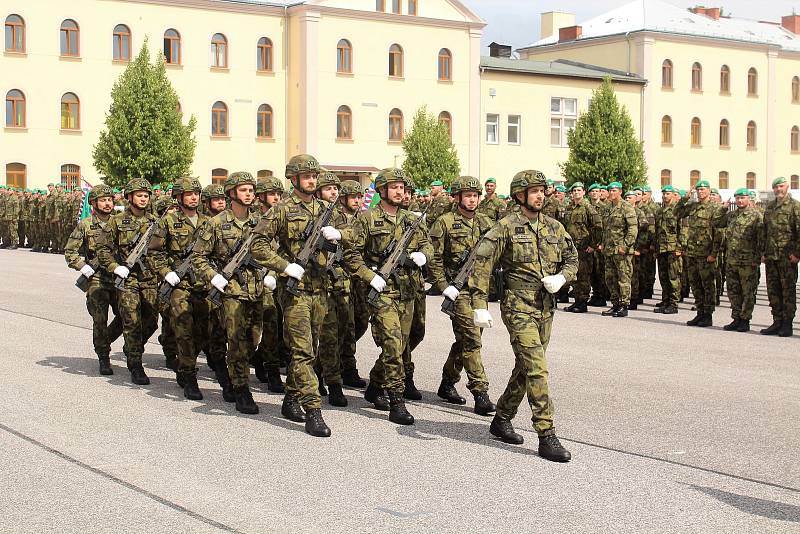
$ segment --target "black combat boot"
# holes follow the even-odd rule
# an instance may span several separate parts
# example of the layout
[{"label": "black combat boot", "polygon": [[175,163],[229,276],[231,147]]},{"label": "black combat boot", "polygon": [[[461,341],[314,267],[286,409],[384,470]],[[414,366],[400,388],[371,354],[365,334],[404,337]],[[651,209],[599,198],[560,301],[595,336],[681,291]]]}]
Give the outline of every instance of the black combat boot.
[{"label": "black combat boot", "polygon": [[365,400],[366,400],[374,405],[375,409],[382,411],[389,411],[390,407],[389,401],[384,392],[383,389],[379,388],[371,382],[370,382],[365,391],[364,396]]},{"label": "black combat boot", "polygon": [[173,355],[165,355],[165,366],[176,373],[178,369],[178,361],[177,356]]},{"label": "black combat boot", "polygon": [[781,328],[782,324],[782,320],[775,319],[772,324],[768,327],[760,330],[761,335],[777,335]]},{"label": "black combat boot", "polygon": [[740,320],[739,324],[736,329],[737,332],[749,332],[750,328],[750,322],[747,320]]},{"label": "black combat boot", "polygon": [[699,322],[697,322],[696,326],[699,327],[708,327],[713,326],[712,314],[708,312],[701,314],[701,318]]},{"label": "black combat boot", "polygon": [[107,356],[99,356],[99,373],[102,375],[113,375],[114,373],[110,363],[110,358]]},{"label": "black combat boot", "polygon": [[328,395],[328,391],[326,388],[325,384],[324,379],[321,375],[321,373],[317,373],[318,383],[318,389],[319,395],[323,397]]},{"label": "black combat boot", "polygon": [[550,461],[557,462],[569,462],[571,458],[571,453],[562,446],[558,438],[554,435],[547,436],[540,436],[538,451],[539,456]]},{"label": "black combat boot", "polygon": [[252,360],[252,365],[254,369],[255,374],[260,383],[268,383],[268,376],[264,366],[263,362],[257,354]]},{"label": "black combat boot", "polygon": [[654,305],[654,310],[662,308],[666,306],[666,303],[664,302],[659,302]]},{"label": "black combat boot", "polygon": [[321,409],[317,408],[315,409],[307,409],[305,416],[306,419],[305,424],[305,431],[309,434],[315,437],[331,437],[331,431],[324,421],[322,416]]},{"label": "black combat boot", "polygon": [[131,380],[134,384],[139,385],[150,385],[150,379],[146,374],[141,364],[137,364],[130,368]]},{"label": "black combat boot", "polygon": [[678,313],[678,309],[676,305],[672,304],[663,307],[661,312],[659,313],[668,314],[676,314]]},{"label": "black combat boot", "polygon": [[703,318],[703,313],[699,311],[698,311],[695,317],[692,319],[686,322],[687,326],[697,326]]},{"label": "black combat boot", "polygon": [[724,326],[723,325],[723,330],[728,331],[736,331],[738,328],[741,321],[740,319],[736,318],[734,318],[732,322]]},{"label": "black combat boot", "polygon": [[339,384],[330,384],[329,387],[328,403],[333,406],[340,407],[346,407],[348,404],[347,398],[343,394],[342,386]]},{"label": "black combat boot", "polygon": [[283,383],[278,369],[270,369],[266,370],[268,389],[271,392],[280,394],[285,393],[285,387]]},{"label": "black combat boot", "polygon": [[569,302],[569,298],[567,294],[565,293],[563,294],[559,292],[557,298],[557,302],[560,303],[567,303]]},{"label": "black combat boot", "polygon": [[627,308],[629,310],[637,310],[638,308],[639,300],[637,299],[631,299],[630,303]]},{"label": "black combat boot", "polygon": [[235,408],[239,413],[254,415],[259,413],[259,409],[253,398],[248,385],[244,385],[234,388],[235,402]]},{"label": "black combat boot", "polygon": [[358,370],[356,368],[352,369],[346,369],[342,370],[342,375],[343,385],[348,387],[355,388],[364,388],[367,384],[365,380],[359,376]]},{"label": "black combat boot", "polygon": [[414,417],[407,411],[403,397],[398,391],[389,391],[388,394],[390,406],[389,420],[395,424],[404,425],[412,425],[414,422]]},{"label": "black combat boot", "polygon": [[236,399],[230,379],[227,366],[224,360],[213,363],[212,368],[214,370],[215,376],[222,390],[222,394],[224,402],[235,402]]},{"label": "black combat boot", "polygon": [[611,316],[618,318],[623,317],[627,317],[628,315],[628,306],[622,305],[620,305],[617,309],[617,311],[613,313],[613,315]]},{"label": "black combat boot", "polygon": [[306,417],[298,401],[294,398],[288,395],[285,395],[283,401],[281,411],[283,417],[295,422],[305,422]]},{"label": "black combat boot", "polygon": [[443,379],[438,389],[437,394],[438,396],[447,402],[453,404],[462,405],[466,404],[466,399],[459,394],[452,383],[447,382]]},{"label": "black combat boot", "polygon": [[588,311],[587,306],[587,300],[576,300],[573,304],[565,308],[565,311],[576,313],[585,313]]},{"label": "black combat boot", "polygon": [[589,300],[587,304],[592,307],[605,307],[607,303],[605,299],[601,297],[597,296],[592,296]]},{"label": "black combat boot", "polygon": [[618,311],[620,307],[620,306],[616,303],[612,305],[612,307],[606,310],[601,313],[602,316],[614,316],[614,314]]},{"label": "black combat boot", "polygon": [[782,322],[778,335],[780,337],[791,337],[793,334],[793,329],[792,320],[788,320],[784,319]]},{"label": "black combat boot", "polygon": [[199,388],[197,380],[196,374],[192,373],[183,373],[183,378],[184,384],[183,389],[184,393],[184,397],[189,400],[202,400],[203,396]]},{"label": "black combat boot", "polygon": [[652,289],[648,289],[644,291],[643,295],[643,299],[652,299],[653,297],[653,291]]},{"label": "black combat boot", "polygon": [[495,404],[491,402],[487,392],[473,392],[474,400],[475,401],[474,412],[479,415],[486,416],[490,415],[495,412],[496,408]]},{"label": "black combat boot", "polygon": [[403,396],[405,399],[417,401],[422,400],[422,394],[417,388],[414,382],[413,378],[413,374],[406,374],[404,382],[404,387]]},{"label": "black combat boot", "polygon": [[490,425],[490,433],[506,443],[520,445],[524,443],[524,439],[523,436],[515,432],[510,421],[503,419],[496,415],[495,416]]}]

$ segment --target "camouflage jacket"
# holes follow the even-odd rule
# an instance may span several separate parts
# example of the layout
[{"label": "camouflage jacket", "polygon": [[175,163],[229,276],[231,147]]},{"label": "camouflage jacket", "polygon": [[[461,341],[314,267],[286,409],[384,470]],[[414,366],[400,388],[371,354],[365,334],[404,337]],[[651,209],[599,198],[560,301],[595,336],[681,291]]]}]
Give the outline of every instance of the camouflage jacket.
[{"label": "camouflage jacket", "polygon": [[446,214],[438,219],[430,228],[429,235],[433,251],[433,258],[428,266],[431,274],[432,284],[441,291],[451,284],[460,271],[463,263],[482,237],[494,226],[495,221],[489,217],[479,212],[472,218],[465,217],[459,212]]},{"label": "camouflage jacket", "polygon": [[[196,226],[180,209],[161,218],[148,245],[148,256],[150,256],[152,267],[162,278],[175,269],[190,255],[186,252],[199,236],[199,231],[209,218],[204,215],[198,213]],[[176,287],[186,290],[204,291],[207,287],[205,281],[200,277],[193,276],[191,268]],[[195,283],[190,283],[193,278]]]},{"label": "camouflage jacket", "polygon": [[610,202],[605,211],[603,229],[603,237],[602,241],[603,251],[604,255],[615,255],[620,253],[618,249],[623,248],[626,254],[633,254],[638,234],[638,230],[639,224],[637,215],[633,206],[621,199],[616,205]]},{"label": "camouflage jacket", "polygon": [[[350,288],[350,277],[345,271],[342,265],[343,252],[343,247],[342,243],[337,243],[337,249],[335,253],[328,253],[326,261],[326,271],[328,278],[329,286],[333,291],[340,292],[349,292]],[[330,225],[339,228],[345,228],[349,223],[348,215],[337,205],[331,218]]]},{"label": "camouflage jacket", "polygon": [[4,220],[10,222],[19,220],[20,214],[20,199],[16,196],[17,195],[13,193],[7,197],[6,200]]},{"label": "camouflage jacket", "polygon": [[635,246],[635,250],[644,254],[651,252],[650,247],[654,246],[655,226],[655,221],[654,216],[644,209],[640,208],[639,206],[635,206],[638,222],[639,223],[637,237]]},{"label": "camouflage jacket", "polygon": [[451,211],[452,207],[452,203],[447,192],[443,191],[432,200],[431,199],[431,204],[427,212],[426,221],[427,225],[432,225],[439,217]]},{"label": "camouflage jacket", "polygon": [[738,209],[726,215],[726,260],[727,264],[754,266],[760,264],[764,250],[763,217],[759,211],[751,207]]},{"label": "camouflage jacket", "polygon": [[5,192],[0,190],[0,220],[4,220],[7,201],[8,196]]},{"label": "camouflage jacket", "polygon": [[564,223],[567,231],[571,236],[576,247],[579,251],[584,252],[589,247],[596,248],[602,239],[602,220],[596,210],[587,199],[583,198],[578,205],[570,204],[569,209],[565,212]]},{"label": "camouflage jacket", "polygon": [[702,202],[689,202],[688,196],[679,201],[676,207],[676,211],[679,217],[686,219],[686,233],[685,254],[690,257],[698,257],[717,256],[721,249],[724,232],[725,220],[725,212],[721,206],[709,200]]},{"label": "camouflage jacket", "polygon": [[495,195],[491,197],[486,197],[481,200],[477,210],[477,212],[488,217],[493,221],[497,221],[501,219],[507,205]]},{"label": "camouflage jacket", "polygon": [[677,205],[673,204],[668,206],[663,206],[656,211],[655,243],[658,253],[676,252],[680,250],[678,234],[679,230],[679,223],[675,209]]},{"label": "camouflage jacket", "polygon": [[[141,237],[147,230],[150,224],[155,224],[156,218],[150,214],[146,213],[136,218],[129,208],[122,212],[112,215],[105,230],[97,239],[98,245],[97,255],[103,268],[112,273],[118,267],[124,263],[126,258]],[[130,278],[135,278],[139,283],[156,284],[155,272],[149,265],[146,254],[143,261],[131,269]]]},{"label": "camouflage jacket", "polygon": [[563,208],[561,204],[555,196],[554,194],[550,196],[546,197],[541,211],[544,215],[548,216],[562,222],[563,218]]},{"label": "camouflage jacket", "polygon": [[55,190],[47,195],[45,201],[45,215],[47,223],[54,222],[55,214],[55,209],[57,193],[56,194]]},{"label": "camouflage jacket", "polygon": [[97,255],[100,241],[104,233],[108,231],[109,220],[103,221],[93,214],[79,222],[69,237],[64,249],[64,255],[68,266],[73,269],[79,270],[89,262],[95,263],[94,268],[101,281],[112,282],[112,275],[100,265]]},{"label": "camouflage jacket", "polygon": [[763,228],[765,249],[764,256],[769,260],[788,259],[790,254],[800,257],[800,203],[789,195],[780,203],[776,199],[769,202],[764,211],[764,223]]}]

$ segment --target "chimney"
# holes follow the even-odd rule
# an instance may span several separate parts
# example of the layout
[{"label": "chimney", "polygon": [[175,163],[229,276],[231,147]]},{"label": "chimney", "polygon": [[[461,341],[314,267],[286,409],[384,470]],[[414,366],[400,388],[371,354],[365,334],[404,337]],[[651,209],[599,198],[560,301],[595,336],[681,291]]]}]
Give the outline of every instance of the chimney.
[{"label": "chimney", "polygon": [[703,6],[696,6],[690,9],[691,12],[698,15],[703,15],[708,17],[714,20],[719,20],[721,15],[721,8],[707,8]]},{"label": "chimney", "polygon": [[490,57],[499,58],[511,58],[512,48],[510,45],[505,45],[493,42],[489,45]]},{"label": "chimney", "polygon": [[582,34],[582,27],[578,25],[561,28],[559,30],[559,42],[563,42],[574,41],[580,38]]},{"label": "chimney", "polygon": [[793,14],[788,16],[783,16],[781,22],[782,27],[791,32],[795,34],[800,34],[800,15]]},{"label": "chimney", "polygon": [[561,28],[575,25],[575,15],[570,13],[558,12],[554,12],[541,13],[541,30],[540,39],[545,39],[557,34]]}]

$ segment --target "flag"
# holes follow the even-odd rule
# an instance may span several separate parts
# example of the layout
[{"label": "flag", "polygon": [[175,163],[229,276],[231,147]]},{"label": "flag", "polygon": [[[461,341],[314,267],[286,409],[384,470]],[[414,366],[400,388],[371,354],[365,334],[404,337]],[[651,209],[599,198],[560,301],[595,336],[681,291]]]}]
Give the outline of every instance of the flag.
[{"label": "flag", "polygon": [[82,220],[86,218],[91,216],[92,212],[88,200],[88,194],[91,188],[91,184],[87,181],[81,175],[81,188],[83,193],[83,197],[81,210],[79,220]]},{"label": "flag", "polygon": [[365,193],[364,200],[362,204],[361,211],[366,211],[376,205],[380,202],[380,195],[376,192],[374,182],[372,182]]}]

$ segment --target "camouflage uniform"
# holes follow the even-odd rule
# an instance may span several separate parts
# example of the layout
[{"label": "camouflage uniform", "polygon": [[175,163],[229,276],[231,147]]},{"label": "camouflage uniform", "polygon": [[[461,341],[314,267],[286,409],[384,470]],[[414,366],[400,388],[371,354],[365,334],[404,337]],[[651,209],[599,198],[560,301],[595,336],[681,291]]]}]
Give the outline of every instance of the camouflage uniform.
[{"label": "camouflage uniform", "polygon": [[655,230],[655,220],[649,213],[635,205],[634,207],[637,215],[638,225],[638,230],[636,242],[633,249],[640,254],[635,255],[632,262],[633,270],[631,277],[631,302],[640,302],[643,300],[647,285],[647,264],[653,242]]},{"label": "camouflage uniform", "polygon": [[655,241],[657,249],[659,282],[662,290],[662,309],[676,307],[681,295],[681,276],[683,264],[682,257],[675,253],[680,253],[678,234],[679,230],[675,204],[664,206],[657,211]]},{"label": "camouflage uniform", "polygon": [[452,203],[447,192],[446,191],[442,191],[432,200],[427,212],[426,220],[427,224],[431,225],[442,215],[451,211],[452,209]]},{"label": "camouflage uniform", "polygon": [[660,206],[652,200],[640,203],[639,207],[642,209],[647,216],[649,221],[653,224],[653,233],[651,242],[646,254],[643,254],[644,258],[640,260],[642,267],[640,281],[640,293],[647,298],[652,298],[657,269],[657,254],[655,250],[655,222]]},{"label": "camouflage uniform", "polygon": [[493,221],[497,221],[501,219],[506,208],[506,204],[494,194],[490,197],[485,197],[481,200],[477,209],[477,213],[484,215]]},{"label": "camouflage uniform", "polygon": [[[610,298],[610,293],[605,281],[605,268],[606,262],[603,253],[594,253],[594,263],[591,281],[592,293],[592,297],[589,303],[591,305],[605,305],[606,301]],[[605,213],[608,207],[608,203],[600,200],[596,202],[591,202],[600,217],[602,223],[605,218]]]},{"label": "camouflage uniform", "polygon": [[578,267],[577,278],[573,285],[575,302],[588,302],[590,292],[592,275],[594,267],[596,253],[587,252],[588,247],[596,251],[602,238],[602,222],[599,214],[586,198],[582,198],[576,206],[571,204],[565,213],[565,228],[572,238],[578,252]]},{"label": "camouflage uniform", "polygon": [[602,250],[605,261],[605,281],[610,293],[611,300],[615,307],[628,306],[631,296],[632,256],[638,233],[638,220],[636,212],[633,206],[621,199],[616,205],[610,201],[605,213],[602,246]]},{"label": "camouflage uniform", "polygon": [[728,214],[726,229],[726,278],[729,298],[731,305],[731,315],[734,320],[750,321],[754,307],[756,291],[760,281],[757,275],[757,268],[760,264],[763,251],[763,218],[759,211],[752,207],[746,206]]},{"label": "camouflage uniform", "polygon": [[4,243],[7,239],[10,248],[18,248],[19,244],[18,224],[20,213],[20,200],[13,191],[6,199],[4,222]]},{"label": "camouflage uniform", "polygon": [[798,272],[797,264],[790,261],[789,256],[800,257],[800,203],[789,194],[780,202],[776,199],[769,202],[764,211],[764,226],[765,260],[768,297],[774,322],[784,321],[791,325],[796,312],[796,288]]}]

